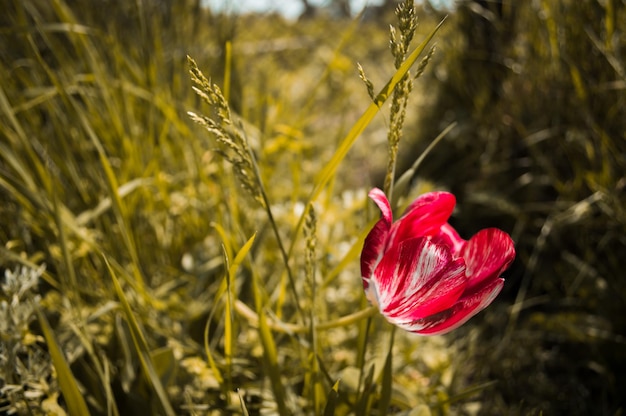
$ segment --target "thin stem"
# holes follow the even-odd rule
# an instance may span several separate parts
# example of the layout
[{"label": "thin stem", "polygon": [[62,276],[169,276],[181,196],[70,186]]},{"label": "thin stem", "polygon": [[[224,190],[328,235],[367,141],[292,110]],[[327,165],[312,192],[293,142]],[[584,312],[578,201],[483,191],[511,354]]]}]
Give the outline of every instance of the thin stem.
[{"label": "thin stem", "polygon": [[[314,327],[316,331],[322,331],[334,328],[346,326],[372,316],[379,310],[374,305],[370,307],[328,322],[317,324]],[[284,333],[305,333],[310,330],[310,326],[304,326],[283,322],[275,318],[268,320],[267,325],[274,331]],[[234,309],[243,317],[247,319],[252,326],[258,326],[259,318],[256,312],[249,308],[246,304],[239,300],[235,300],[234,305]]]},{"label": "thin stem", "polygon": [[396,167],[398,145],[389,144],[389,158],[385,180],[384,185],[384,193],[390,201],[393,197],[392,192],[393,194],[394,187]]},{"label": "thin stem", "polygon": [[263,200],[263,204],[265,209],[279,248],[288,277],[289,285],[294,297],[296,309],[301,318],[303,315],[301,308],[298,294],[296,289],[295,282],[289,263],[289,256],[284,246],[275,220],[274,219],[271,208],[260,173],[260,170],[253,152],[248,147],[248,151],[260,191],[261,196]]}]

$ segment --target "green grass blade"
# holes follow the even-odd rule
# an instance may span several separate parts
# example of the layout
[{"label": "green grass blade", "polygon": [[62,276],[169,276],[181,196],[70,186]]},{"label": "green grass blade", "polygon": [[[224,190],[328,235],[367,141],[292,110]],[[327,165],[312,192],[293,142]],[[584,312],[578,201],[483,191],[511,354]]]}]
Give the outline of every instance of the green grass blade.
[{"label": "green grass blade", "polygon": [[265,368],[268,373],[278,412],[281,416],[290,414],[286,405],[286,393],[281,378],[281,369],[278,362],[278,355],[275,340],[269,327],[267,321],[263,308],[263,297],[258,276],[253,269],[252,273],[253,277],[253,288],[256,310],[258,318],[258,329],[263,351]]},{"label": "green grass blade", "polygon": [[229,268],[229,274],[232,280],[235,275],[238,268],[250,250],[254,242],[256,237],[256,233],[254,233],[239,251],[235,257],[232,263]]},{"label": "green grass blade", "polygon": [[268,326],[264,312],[259,313],[259,333],[263,347],[264,355],[272,389],[279,414],[282,416],[290,414],[286,405],[286,394],[281,377],[281,370],[278,361],[278,356],[277,349],[274,338]]},{"label": "green grass blade", "polygon": [[[224,351],[227,369],[227,378],[230,384],[234,341],[233,330],[234,319],[233,306],[233,295],[233,283],[236,276],[237,269],[253,245],[256,236],[256,232],[248,240],[241,249],[240,249],[232,263],[228,267],[228,271],[226,277],[226,287],[227,287],[225,311],[224,342]],[[228,264],[228,257],[225,262]]]},{"label": "green grass blade", "polygon": [[238,391],[238,396],[239,396],[242,413],[242,416],[249,416],[249,413],[243,397],[242,398],[241,392]]},{"label": "green grass blade", "polygon": [[141,366],[145,373],[146,377],[151,384],[158,398],[164,413],[168,416],[173,416],[176,414],[174,411],[162,384],[154,363],[152,356],[142,330],[134,315],[129,303],[114,272],[106,258],[105,262],[112,280],[124,314],[128,323],[133,341],[134,346],[140,359]]},{"label": "green grass blade", "polygon": [[[221,386],[226,389],[225,379],[216,362],[211,351],[210,342],[210,325],[214,315],[219,305],[219,301],[227,290],[228,290],[227,279],[228,274],[226,274],[215,294],[213,306],[210,313],[204,328],[204,345],[205,353],[207,357],[208,363],[213,372],[216,379]],[[215,223],[211,223],[211,225],[217,232],[221,239],[225,262],[225,267],[229,270],[228,262],[232,255],[232,248],[231,239],[229,235],[220,224]]]},{"label": "green grass blade", "polygon": [[76,381],[58,343],[55,338],[52,330],[46,318],[39,308],[36,307],[38,318],[48,347],[52,362],[55,368],[59,385],[64,397],[70,415],[89,415],[90,413],[83,396],[79,389]]},{"label": "green grass blade", "polygon": [[230,234],[219,224],[211,221],[210,225],[215,229],[219,236],[222,242],[223,249],[225,250],[225,254],[228,259],[232,258],[233,254],[233,247]]},{"label": "green grass blade", "polygon": [[[231,286],[236,274],[238,268],[252,247],[257,234],[255,232],[237,253],[232,263],[230,261],[232,250],[229,236],[223,228],[218,224],[212,223],[211,225],[216,229],[223,241],[222,247],[224,252],[225,263],[227,272],[216,293],[214,305],[208,318],[204,330],[204,347],[209,365],[213,372],[215,377],[219,384],[225,386],[225,379],[230,380],[230,370],[234,340],[232,333],[233,314],[235,301],[232,296]],[[226,293],[226,298],[224,336],[224,353],[226,361],[227,371],[226,379],[222,374],[213,356],[210,345],[210,323],[220,301]]]},{"label": "green grass blade", "polygon": [[58,240],[60,245],[62,256],[62,261],[67,277],[61,280],[62,287],[69,298],[74,301],[80,298],[79,286],[76,278],[76,274],[74,266],[68,246],[68,242],[64,224],[61,218],[60,206],[59,205],[58,197],[55,193],[53,196],[54,216],[58,233]]},{"label": "green grass blade", "polygon": [[205,353],[207,357],[209,365],[213,373],[215,378],[219,384],[219,385],[223,385],[224,379],[213,357],[209,343],[210,335],[210,326],[211,322],[212,314],[207,320],[204,331],[204,343]]},{"label": "green grass blade", "polygon": [[373,383],[374,374],[375,370],[374,365],[371,365],[368,371],[361,384],[361,394],[356,404],[355,414],[359,415],[363,415],[370,414],[373,401],[374,401],[376,391],[375,390],[375,386]]},{"label": "green grass blade", "polygon": [[163,347],[151,352],[151,359],[154,364],[156,373],[164,386],[170,385],[175,379],[176,372],[178,367],[178,364],[174,355],[173,349],[169,347]]},{"label": "green grass blade", "polygon": [[[231,268],[229,265],[229,259],[226,255],[224,247],[224,262],[228,272],[225,273],[222,285],[226,288],[224,319],[224,328],[223,341],[224,355],[226,370],[225,372],[226,390],[230,391],[232,384],[232,367],[233,345],[233,326],[232,303],[232,277],[230,272]],[[215,307],[219,304],[216,302]]]},{"label": "green grass blade", "polygon": [[[99,391],[101,387],[104,392],[104,397],[100,397],[101,402],[106,402],[107,415],[112,416],[119,416],[119,412],[113,391],[111,377],[109,369],[110,364],[105,356],[99,356],[95,349],[91,338],[79,328],[76,324],[72,323],[70,326],[72,331],[79,340],[91,362],[94,367],[95,374],[91,377],[92,385],[88,386],[86,381],[82,380],[84,388],[88,391]],[[112,309],[107,306],[100,311],[109,311]],[[89,318],[87,318],[86,322],[89,322]],[[97,392],[95,395],[100,396]]]},{"label": "green grass blade", "polygon": [[382,372],[381,387],[381,394],[379,402],[379,414],[387,414],[391,401],[392,393],[393,371],[393,347],[395,331],[395,327],[393,327],[391,331],[389,349]]},{"label": "green grass blade", "polygon": [[230,100],[231,83],[232,69],[232,41],[226,41],[225,46],[225,64],[224,77],[223,94],[226,101],[229,102]]},{"label": "green grass blade", "polygon": [[326,416],[331,416],[335,415],[335,410],[338,399],[339,380],[337,380],[330,391],[327,400],[323,415]]}]

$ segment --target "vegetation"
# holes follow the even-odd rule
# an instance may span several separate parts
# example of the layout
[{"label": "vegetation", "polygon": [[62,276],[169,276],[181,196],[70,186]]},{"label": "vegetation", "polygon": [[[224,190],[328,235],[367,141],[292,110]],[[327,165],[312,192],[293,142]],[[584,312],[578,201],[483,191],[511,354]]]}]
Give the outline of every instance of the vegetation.
[{"label": "vegetation", "polygon": [[[436,30],[444,15],[429,6],[400,8],[400,12],[344,19],[322,14],[293,23],[275,15],[216,15],[196,1],[90,2],[83,0],[8,0],[0,17],[0,250],[0,412],[11,414],[498,414],[619,414],[624,411],[626,286],[621,272],[626,243],[626,106],[625,47],[626,8],[623,1],[462,2]],[[456,193],[459,205],[452,224],[466,237],[487,225],[502,228],[516,240],[518,256],[501,296],[486,310],[450,335],[426,338],[395,330],[368,306],[362,291],[358,261],[363,240],[379,214],[365,196],[373,184],[391,190],[398,208],[423,191],[444,188]],[[389,54],[389,24],[395,33]]]},{"label": "vegetation", "polygon": [[[493,309],[497,329],[475,347],[479,376],[498,381],[497,394],[483,394],[481,401],[490,413],[611,414],[623,412],[625,322],[626,288],[621,269],[625,242],[626,106],[624,67],[625,33],[619,29],[626,19],[625,3],[617,1],[597,2],[546,1],[521,4],[513,2],[485,3],[484,9],[461,7],[453,18],[459,31],[444,38],[442,61],[434,64],[434,74],[438,68],[463,68],[440,75],[439,92],[423,119],[430,120],[448,111],[438,122],[441,127],[451,118],[459,122],[458,131],[445,142],[446,152],[435,152],[425,160],[421,174],[444,181],[463,202],[463,213],[456,217],[469,232],[491,223],[512,231],[518,252],[519,271],[510,276],[501,299],[502,314]],[[438,129],[430,123],[419,123],[422,141]]]}]

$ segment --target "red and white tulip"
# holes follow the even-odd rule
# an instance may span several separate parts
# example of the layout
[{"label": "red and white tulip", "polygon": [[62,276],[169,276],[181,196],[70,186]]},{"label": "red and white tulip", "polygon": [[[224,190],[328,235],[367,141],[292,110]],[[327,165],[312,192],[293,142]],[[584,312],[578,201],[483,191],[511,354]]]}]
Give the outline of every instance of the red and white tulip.
[{"label": "red and white tulip", "polygon": [[380,208],[382,216],[366,238],[361,257],[361,270],[364,289],[369,302],[377,306],[387,320],[405,330],[425,335],[433,335],[446,333],[460,326],[491,303],[503,288],[504,280],[500,277],[515,257],[514,243],[508,234],[496,228],[489,228],[480,231],[468,240],[462,239],[453,227],[447,222],[455,205],[455,196],[446,192],[432,192],[421,195],[408,208],[402,217],[393,223],[391,206],[384,193],[376,188],[370,191],[369,196]]}]

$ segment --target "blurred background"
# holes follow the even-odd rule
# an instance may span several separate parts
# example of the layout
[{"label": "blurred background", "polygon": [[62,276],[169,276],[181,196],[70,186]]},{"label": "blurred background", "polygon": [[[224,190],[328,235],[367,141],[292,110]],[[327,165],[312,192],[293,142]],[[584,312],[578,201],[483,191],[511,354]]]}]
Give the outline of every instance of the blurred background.
[{"label": "blurred background", "polygon": [[[212,258],[222,259],[218,243],[207,244],[208,224],[227,215],[225,184],[210,182],[224,171],[208,170],[210,138],[190,122],[185,112],[200,106],[189,81],[187,55],[218,85],[228,85],[228,103],[246,125],[253,149],[264,163],[274,199],[289,204],[308,194],[306,178],[314,175],[370,101],[356,68],[359,62],[378,90],[395,71],[389,52],[389,26],[395,23],[396,1],[301,0],[278,1],[164,0],[121,1],[109,0],[4,0],[0,17],[0,213],[1,269],[9,270],[19,263],[48,265],[40,291],[64,350],[84,354],[65,323],[66,315],[50,293],[65,293],[61,276],[78,276],[87,306],[111,291],[98,279],[104,267],[95,246],[124,265],[138,263],[165,306],[143,316],[148,327],[180,326],[199,344],[206,314],[207,290]],[[466,237],[485,227],[498,227],[512,234],[518,257],[506,276],[506,287],[494,304],[464,327],[445,338],[455,376],[447,387],[475,385],[483,387],[431,410],[442,414],[621,415],[626,408],[626,4],[625,0],[452,0],[417,3],[418,43],[447,15],[445,23],[434,39],[436,49],[422,76],[417,79],[407,113],[397,172],[402,174],[448,124],[458,124],[422,163],[412,182],[452,190],[459,202],[451,223]],[[381,185],[386,165],[386,118],[376,117],[349,154],[333,186],[338,194]],[[9,351],[31,351],[32,345],[8,336],[3,339],[2,403],[10,410],[9,386],[20,383]],[[92,327],[113,364],[118,358],[121,333],[113,321]],[[129,208],[116,212],[114,201],[103,202],[112,184],[100,165],[103,150]],[[116,397],[131,390],[121,369],[113,374]],[[90,367],[76,359],[73,367],[89,391]],[[74,214],[66,247],[57,225]],[[116,221],[125,217],[134,237],[131,245]],[[21,330],[38,334],[31,318]],[[244,231],[256,220],[241,214]],[[129,398],[119,409],[135,409],[136,404]],[[254,370],[248,368],[242,377],[254,380]],[[199,272],[190,263],[208,266]],[[158,334],[156,344],[171,335]]]}]

